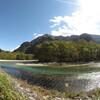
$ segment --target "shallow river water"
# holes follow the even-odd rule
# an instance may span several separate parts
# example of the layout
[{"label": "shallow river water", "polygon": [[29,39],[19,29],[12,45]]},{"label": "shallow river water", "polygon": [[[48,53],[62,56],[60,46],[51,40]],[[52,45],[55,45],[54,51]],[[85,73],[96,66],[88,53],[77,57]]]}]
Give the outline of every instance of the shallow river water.
[{"label": "shallow river water", "polygon": [[100,87],[100,65],[99,63],[93,64],[86,66],[73,66],[67,67],[65,66],[60,68],[60,67],[58,68],[54,66],[54,68],[52,67],[46,66],[48,67],[41,67],[33,66],[35,67],[16,66],[15,63],[21,63],[17,61],[13,62],[11,61],[9,62],[0,62],[1,69],[5,71],[7,73],[17,78],[19,78],[23,80],[25,80],[30,84],[41,86],[42,86],[49,89],[53,89],[57,90],[61,92],[66,91],[68,89],[72,90],[73,91],[83,92],[87,92]]}]

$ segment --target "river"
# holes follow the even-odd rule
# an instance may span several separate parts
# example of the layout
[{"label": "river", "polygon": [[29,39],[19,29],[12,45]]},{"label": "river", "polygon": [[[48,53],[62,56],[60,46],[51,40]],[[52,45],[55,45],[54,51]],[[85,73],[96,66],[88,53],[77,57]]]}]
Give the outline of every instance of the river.
[{"label": "river", "polygon": [[53,89],[62,92],[67,91],[65,90],[69,89],[73,91],[83,92],[87,92],[100,87],[100,64],[98,63],[85,66],[82,65],[78,66],[73,66],[67,67],[65,66],[60,68],[59,66],[58,68],[54,66],[54,67],[45,66],[43,67],[36,66],[32,67],[22,66],[15,65],[16,63],[25,62],[23,61],[10,61],[4,62],[0,61],[0,66],[2,70],[16,78],[23,79],[21,80],[25,80],[30,84],[40,86],[42,86],[48,89]]}]

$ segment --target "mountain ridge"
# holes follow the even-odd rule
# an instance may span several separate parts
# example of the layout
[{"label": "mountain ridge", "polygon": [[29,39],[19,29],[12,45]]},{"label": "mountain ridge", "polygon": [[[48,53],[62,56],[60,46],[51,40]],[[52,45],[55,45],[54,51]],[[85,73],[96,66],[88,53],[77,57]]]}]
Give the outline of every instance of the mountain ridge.
[{"label": "mountain ridge", "polygon": [[100,35],[95,35],[84,33],[80,35],[74,35],[63,37],[65,36],[55,36],[47,34],[45,34],[41,36],[40,36],[33,40],[29,42],[26,42],[22,43],[20,47],[13,51],[16,52],[22,52],[32,54],[34,53],[34,50],[35,46],[46,41],[52,41],[56,40],[61,41],[72,41],[76,42],[80,39],[83,39],[87,41],[92,41],[96,43],[99,43],[100,45]]}]

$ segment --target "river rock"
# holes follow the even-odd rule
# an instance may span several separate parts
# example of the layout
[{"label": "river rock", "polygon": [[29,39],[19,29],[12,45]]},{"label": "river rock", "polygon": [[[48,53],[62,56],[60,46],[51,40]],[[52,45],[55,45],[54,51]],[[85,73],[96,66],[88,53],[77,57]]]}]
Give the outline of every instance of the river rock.
[{"label": "river rock", "polygon": [[27,90],[25,91],[30,92],[30,89],[28,88],[25,89]]},{"label": "river rock", "polygon": [[75,99],[73,100],[82,100],[82,98],[80,97],[75,97]]},{"label": "river rock", "polygon": [[45,96],[43,96],[43,99],[47,99],[47,97]]},{"label": "river rock", "polygon": [[86,97],[82,100],[93,100],[91,98],[87,97]]},{"label": "river rock", "polygon": [[30,100],[36,100],[32,97],[29,97]]},{"label": "river rock", "polygon": [[64,98],[64,100],[73,100],[70,98]]},{"label": "river rock", "polygon": [[35,92],[31,94],[34,95],[32,96],[37,97],[37,94]]},{"label": "river rock", "polygon": [[61,98],[57,97],[56,97],[52,100],[63,100]]}]

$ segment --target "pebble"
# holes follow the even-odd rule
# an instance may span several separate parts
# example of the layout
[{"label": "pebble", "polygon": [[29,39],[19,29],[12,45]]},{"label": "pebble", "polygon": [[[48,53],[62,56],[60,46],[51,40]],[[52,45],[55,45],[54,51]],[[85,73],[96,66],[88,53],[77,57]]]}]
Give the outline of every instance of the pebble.
[{"label": "pebble", "polygon": [[32,97],[29,97],[30,100],[37,100]]},{"label": "pebble", "polygon": [[36,97],[37,97],[37,94],[35,93],[32,94]]},{"label": "pebble", "polygon": [[27,90],[25,91],[30,92],[30,89],[28,88],[25,89]]},{"label": "pebble", "polygon": [[61,98],[55,97],[54,100],[63,100]]},{"label": "pebble", "polygon": [[65,83],[65,86],[68,87],[70,85],[67,83]]},{"label": "pebble", "polygon": [[93,100],[91,98],[87,97],[86,97],[82,100]]},{"label": "pebble", "polygon": [[47,99],[47,97],[45,96],[43,96],[43,99]]},{"label": "pebble", "polygon": [[79,97],[75,97],[75,99],[73,100],[81,100],[83,99]]},{"label": "pebble", "polygon": [[19,88],[22,90],[25,88],[21,87]]}]

